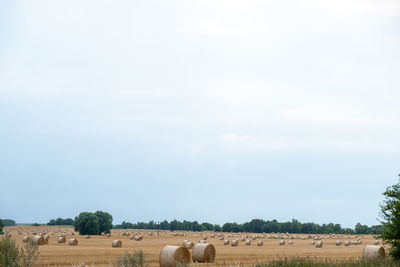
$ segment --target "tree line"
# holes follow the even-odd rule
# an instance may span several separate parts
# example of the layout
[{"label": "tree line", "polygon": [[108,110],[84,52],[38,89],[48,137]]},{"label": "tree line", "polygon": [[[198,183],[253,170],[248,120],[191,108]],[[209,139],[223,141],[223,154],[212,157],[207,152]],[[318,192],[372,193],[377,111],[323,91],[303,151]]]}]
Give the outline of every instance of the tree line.
[{"label": "tree line", "polygon": [[147,223],[143,222],[133,223],[123,221],[121,224],[113,226],[116,229],[152,229],[169,230],[173,231],[178,230],[193,231],[197,231],[236,232],[270,233],[287,233],[320,234],[328,234],[332,233],[339,234],[379,234],[382,230],[382,226],[378,225],[369,227],[369,226],[358,223],[357,224],[354,229],[348,228],[342,228],[340,224],[329,223],[320,225],[315,223],[302,223],[295,219],[288,222],[279,222],[275,220],[266,221],[261,219],[254,219],[249,222],[246,222],[242,224],[235,223],[226,223],[222,225],[207,223],[208,222],[200,223],[196,221],[182,221],[174,220],[169,222],[165,220],[158,223],[151,221]]}]

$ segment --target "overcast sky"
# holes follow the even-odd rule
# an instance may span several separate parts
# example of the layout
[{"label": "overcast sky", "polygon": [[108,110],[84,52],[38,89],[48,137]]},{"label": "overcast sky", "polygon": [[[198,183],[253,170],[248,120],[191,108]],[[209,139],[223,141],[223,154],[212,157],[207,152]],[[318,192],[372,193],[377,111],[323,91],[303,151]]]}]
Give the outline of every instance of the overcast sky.
[{"label": "overcast sky", "polygon": [[57,217],[74,217],[83,211],[105,210],[113,215],[114,223],[171,219],[207,221],[212,223],[243,222],[255,218],[284,221],[296,218],[302,222],[339,223],[352,228],[358,222],[369,225],[377,224],[379,207],[385,187],[397,182],[400,169],[400,1],[367,1],[332,0],[284,1],[239,0],[105,1],[9,1],[0,2],[0,218],[13,218],[18,222],[44,222]]}]

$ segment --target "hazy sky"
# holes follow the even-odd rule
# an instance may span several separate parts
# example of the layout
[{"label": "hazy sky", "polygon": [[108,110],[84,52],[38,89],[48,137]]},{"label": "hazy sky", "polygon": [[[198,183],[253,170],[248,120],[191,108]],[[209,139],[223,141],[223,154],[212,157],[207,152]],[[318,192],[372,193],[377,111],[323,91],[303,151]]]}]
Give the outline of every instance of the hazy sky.
[{"label": "hazy sky", "polygon": [[386,186],[397,183],[400,170],[400,1],[367,1],[332,0],[286,1],[237,0],[105,1],[5,1],[0,4],[0,218],[13,218],[18,222],[44,222],[57,217],[74,217],[82,211],[105,210],[113,215],[114,223],[172,219],[217,223],[233,221],[242,222],[255,218],[284,221],[293,219],[323,223],[333,222],[352,227],[357,223],[377,224],[379,205]]}]

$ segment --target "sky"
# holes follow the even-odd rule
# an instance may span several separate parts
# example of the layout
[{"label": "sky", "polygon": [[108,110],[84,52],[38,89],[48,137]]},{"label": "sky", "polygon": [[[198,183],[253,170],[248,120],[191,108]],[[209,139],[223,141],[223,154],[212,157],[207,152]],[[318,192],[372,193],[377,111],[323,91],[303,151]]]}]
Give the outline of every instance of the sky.
[{"label": "sky", "polygon": [[337,223],[351,228],[358,222],[370,225],[379,224],[379,207],[386,187],[400,181],[400,2],[395,0],[358,1],[354,0],[305,0],[263,1],[259,0],[83,1],[19,1],[5,0],[0,5],[0,218],[10,218],[20,223],[36,222],[45,223],[54,217],[73,218],[83,211],[103,210],[113,214],[114,224],[126,221],[194,220],[222,224],[226,222],[244,222],[253,219],[288,221],[295,218],[302,222]]}]

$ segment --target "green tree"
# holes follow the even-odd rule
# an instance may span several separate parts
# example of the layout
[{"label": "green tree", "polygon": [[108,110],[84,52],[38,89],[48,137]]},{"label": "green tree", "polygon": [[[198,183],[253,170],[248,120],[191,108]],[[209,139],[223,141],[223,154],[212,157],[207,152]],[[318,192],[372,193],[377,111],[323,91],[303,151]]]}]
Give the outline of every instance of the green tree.
[{"label": "green tree", "polygon": [[98,218],[95,214],[88,212],[82,212],[75,218],[74,227],[76,231],[79,231],[80,235],[96,235],[100,233],[99,219]]},{"label": "green tree", "polygon": [[3,222],[4,226],[15,226],[16,224],[16,222],[14,220],[10,219],[3,219]]},{"label": "green tree", "polygon": [[98,217],[99,229],[99,233],[110,233],[110,231],[112,228],[112,223],[113,219],[111,215],[109,213],[101,211],[98,211],[94,214]]},{"label": "green tree", "polygon": [[[381,205],[381,211],[380,215],[382,219],[381,222],[383,226],[381,237],[385,242],[391,246],[390,255],[396,260],[400,260],[400,182],[391,186],[387,187],[385,192],[382,194],[386,197]],[[400,179],[400,173],[399,176]]]},{"label": "green tree", "polygon": [[2,232],[4,226],[3,222],[0,218],[0,234],[3,234],[3,230]]}]

